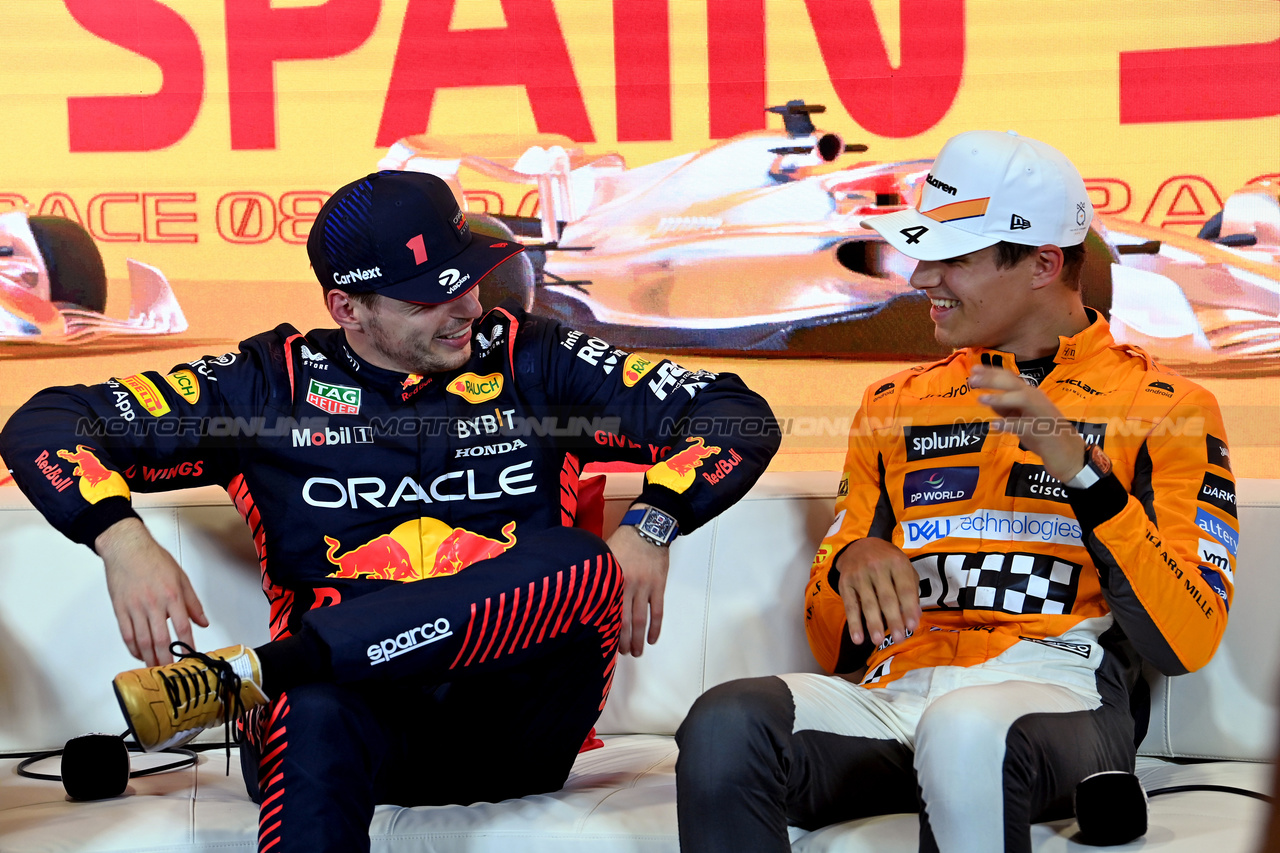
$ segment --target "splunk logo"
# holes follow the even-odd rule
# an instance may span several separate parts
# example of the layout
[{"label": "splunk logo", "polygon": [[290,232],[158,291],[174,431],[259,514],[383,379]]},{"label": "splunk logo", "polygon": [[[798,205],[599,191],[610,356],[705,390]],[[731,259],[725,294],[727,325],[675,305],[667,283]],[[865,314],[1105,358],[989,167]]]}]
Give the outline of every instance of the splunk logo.
[{"label": "splunk logo", "polygon": [[904,436],[907,460],[912,461],[975,452],[980,450],[989,430],[989,425],[986,421],[973,423],[962,423],[945,426],[904,427]]},{"label": "splunk logo", "polygon": [[901,525],[903,533],[903,549],[921,547],[947,537],[972,538],[986,541],[1037,542],[1080,546],[1082,533],[1080,526],[1074,518],[1053,514],[978,510],[968,514],[903,521]]},{"label": "splunk logo", "polygon": [[428,622],[368,647],[367,653],[371,666],[386,662],[398,656],[412,651],[425,645],[441,641],[452,635],[451,626],[447,618],[441,617]]},{"label": "splunk logo", "polygon": [[979,467],[930,468],[907,473],[904,478],[903,495],[904,507],[922,506],[964,500],[970,498],[976,489],[979,475]]}]

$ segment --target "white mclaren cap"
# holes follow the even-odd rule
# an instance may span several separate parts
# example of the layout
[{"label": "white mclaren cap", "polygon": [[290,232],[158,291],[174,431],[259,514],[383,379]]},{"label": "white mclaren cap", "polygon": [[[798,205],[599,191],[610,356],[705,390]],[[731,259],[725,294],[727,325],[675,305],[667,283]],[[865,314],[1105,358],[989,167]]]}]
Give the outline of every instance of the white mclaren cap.
[{"label": "white mclaren cap", "polygon": [[887,242],[907,256],[919,260],[940,260],[956,257],[1005,241],[1020,244],[1070,246],[1084,242],[1094,212],[1080,173],[1065,156],[1047,144],[1009,132],[971,131],[950,138],[934,161],[916,208],[864,219],[860,225],[877,231]]}]

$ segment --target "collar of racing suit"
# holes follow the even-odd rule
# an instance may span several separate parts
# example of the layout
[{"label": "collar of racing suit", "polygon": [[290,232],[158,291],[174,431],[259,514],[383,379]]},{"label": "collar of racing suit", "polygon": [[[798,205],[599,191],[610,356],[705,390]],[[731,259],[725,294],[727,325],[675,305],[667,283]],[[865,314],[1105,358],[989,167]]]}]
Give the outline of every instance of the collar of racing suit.
[{"label": "collar of racing suit", "polygon": [[[1096,310],[1086,307],[1085,311],[1091,322],[1084,330],[1071,337],[1059,336],[1059,347],[1052,360],[1057,364],[1068,364],[1084,361],[1115,344],[1107,321]],[[1019,372],[1019,367],[1012,353],[986,348],[972,347],[960,351],[961,357],[970,365],[980,363]]]},{"label": "collar of racing suit", "polygon": [[398,404],[407,404],[446,374],[430,375],[408,374],[379,367],[360,357],[346,340],[345,331],[338,329],[334,341],[339,352],[330,353],[330,358],[340,359],[344,366],[358,377],[362,386],[382,392],[391,403]]}]

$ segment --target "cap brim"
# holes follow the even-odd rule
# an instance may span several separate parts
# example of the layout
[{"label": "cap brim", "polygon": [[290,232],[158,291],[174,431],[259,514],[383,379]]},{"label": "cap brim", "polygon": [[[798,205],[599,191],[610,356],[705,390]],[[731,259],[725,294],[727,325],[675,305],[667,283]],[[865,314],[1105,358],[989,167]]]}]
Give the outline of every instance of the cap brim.
[{"label": "cap brim", "polygon": [[907,257],[922,261],[935,261],[958,257],[1000,243],[1000,237],[978,235],[929,218],[912,207],[897,212],[861,219],[860,226],[876,231],[892,246]]},{"label": "cap brim", "polygon": [[482,279],[504,262],[523,251],[526,247],[513,241],[485,236],[472,231],[470,244],[458,255],[414,277],[377,290],[379,294],[402,301],[431,305],[454,301],[479,284]]}]

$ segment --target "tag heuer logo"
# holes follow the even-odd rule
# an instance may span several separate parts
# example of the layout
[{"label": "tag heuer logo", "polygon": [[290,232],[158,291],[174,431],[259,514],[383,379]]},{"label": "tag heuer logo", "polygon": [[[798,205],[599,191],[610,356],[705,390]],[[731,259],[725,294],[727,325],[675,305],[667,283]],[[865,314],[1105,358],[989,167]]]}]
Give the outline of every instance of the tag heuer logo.
[{"label": "tag heuer logo", "polygon": [[361,398],[361,390],[355,387],[327,384],[311,379],[309,383],[308,393],[306,398],[307,402],[331,414],[359,414]]}]

